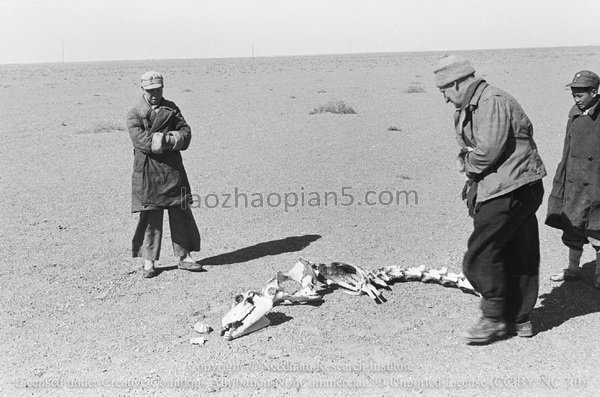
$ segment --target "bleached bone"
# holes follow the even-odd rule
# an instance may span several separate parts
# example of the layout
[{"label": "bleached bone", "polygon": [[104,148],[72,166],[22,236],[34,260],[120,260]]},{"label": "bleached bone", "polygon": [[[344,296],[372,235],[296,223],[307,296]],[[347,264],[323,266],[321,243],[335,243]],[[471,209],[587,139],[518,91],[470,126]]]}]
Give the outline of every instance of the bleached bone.
[{"label": "bleached bone", "polygon": [[479,294],[462,273],[451,273],[444,267],[438,270],[434,269],[428,269],[423,265],[418,267],[404,268],[397,266],[387,266],[378,270],[376,273],[379,277],[389,282],[402,281],[419,281],[429,283],[437,283],[446,287],[452,287],[461,289],[464,293],[470,293],[479,296]]},{"label": "bleached bone", "polygon": [[439,270],[433,269],[427,269],[422,273],[422,277],[421,281],[427,283],[441,283],[442,278],[447,272],[447,268],[443,268]]},{"label": "bleached bone", "polygon": [[474,288],[470,282],[463,275],[463,277],[459,279],[457,287],[462,290],[462,291],[467,293],[471,293],[478,296],[480,295]]},{"label": "bleached bone", "polygon": [[[266,315],[275,305],[288,302],[293,303],[305,303],[323,299],[315,291],[316,275],[309,262],[301,259],[287,272],[278,272],[276,276],[267,281],[260,292],[250,291],[243,295],[238,295],[232,308],[222,319],[222,334],[228,341],[269,326],[270,322]],[[279,284],[288,280],[292,280],[300,283],[301,289],[294,293],[287,293]]]},{"label": "bleached bone", "polygon": [[287,280],[292,280],[300,284],[301,289],[292,294],[285,292],[282,288],[278,286],[280,291],[275,298],[276,304],[288,302],[293,303],[303,303],[322,299],[322,297],[315,292],[317,276],[310,263],[302,258],[299,258],[295,265],[287,272],[278,272],[276,278],[278,284]]},{"label": "bleached bone", "polygon": [[423,264],[420,266],[415,268],[415,267],[408,268],[404,270],[404,281],[420,281],[426,268]]},{"label": "bleached bone", "polygon": [[447,273],[442,275],[442,280],[441,278],[440,284],[446,287],[453,287],[458,288],[458,282],[462,276],[461,274],[460,274],[448,272]]},{"label": "bleached bone", "polygon": [[[479,296],[479,294],[462,273],[451,273],[444,267],[438,270],[434,269],[429,269],[424,266],[405,268],[397,266],[386,266],[376,271],[361,266],[338,262],[333,262],[329,264],[315,263],[299,258],[298,262],[287,272],[279,272],[273,277],[267,281],[260,292],[250,291],[242,295],[238,295],[232,308],[222,319],[222,334],[228,341],[269,326],[270,322],[266,315],[275,305],[286,303],[305,303],[318,300],[322,298],[315,290],[317,280],[327,284],[340,286],[344,292],[354,295],[365,293],[377,302],[382,302],[386,301],[378,287],[389,288],[388,282],[407,281],[417,281],[440,284],[444,286],[458,288],[465,292]],[[294,293],[288,293],[279,284],[290,279],[300,284],[300,289]]]},{"label": "bleached bone", "polygon": [[231,310],[226,314],[222,320],[222,334],[227,340],[231,340],[249,333],[253,332],[270,324],[269,319],[265,316],[273,307],[273,296],[264,296],[254,291],[249,291],[245,294],[236,296],[236,300],[237,304],[233,306]]},{"label": "bleached bone", "polygon": [[364,292],[377,302],[386,301],[382,294],[375,286],[380,286],[384,288],[389,288],[385,280],[369,269],[356,265],[339,262],[333,262],[329,264],[317,263],[311,263],[311,265],[317,275],[317,279],[329,285],[334,284],[344,288],[344,292],[354,295],[359,295]]},{"label": "bleached bone", "polygon": [[400,268],[396,266],[386,266],[376,272],[377,277],[387,282],[396,281],[404,281],[405,276],[404,269]]}]

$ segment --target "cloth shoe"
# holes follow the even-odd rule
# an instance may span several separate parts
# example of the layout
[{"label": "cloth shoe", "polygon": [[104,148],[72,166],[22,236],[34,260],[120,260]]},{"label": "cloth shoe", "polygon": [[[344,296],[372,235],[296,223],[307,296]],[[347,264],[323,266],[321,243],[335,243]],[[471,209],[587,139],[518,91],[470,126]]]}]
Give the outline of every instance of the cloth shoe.
[{"label": "cloth shoe", "polygon": [[194,261],[180,261],[178,267],[178,268],[182,270],[195,271],[199,271],[203,269],[202,265]]},{"label": "cloth shoe", "polygon": [[566,281],[572,281],[581,279],[580,269],[579,268],[575,269],[566,268],[562,272],[555,274],[550,277],[550,280],[555,282]]},{"label": "cloth shoe", "polygon": [[142,270],[142,274],[143,278],[151,278],[156,277],[159,273],[159,272],[156,268],[153,268],[149,269],[144,269]]},{"label": "cloth shoe", "polygon": [[468,344],[487,344],[499,339],[506,335],[506,324],[503,320],[498,320],[487,317],[481,317],[476,324],[467,331],[464,336]]},{"label": "cloth shoe", "polygon": [[510,329],[510,334],[513,335],[520,337],[528,338],[533,336],[533,329],[532,325],[530,321],[526,321],[528,322],[520,323],[512,323]]}]

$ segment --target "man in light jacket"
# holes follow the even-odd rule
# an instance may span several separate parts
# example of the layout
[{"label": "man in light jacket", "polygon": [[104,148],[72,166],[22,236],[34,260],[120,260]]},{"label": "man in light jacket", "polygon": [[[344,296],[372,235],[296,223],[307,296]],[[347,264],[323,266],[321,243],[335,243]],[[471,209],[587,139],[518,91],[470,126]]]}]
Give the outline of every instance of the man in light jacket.
[{"label": "man in light jacket", "polygon": [[540,259],[538,222],[535,214],[543,199],[543,185],[541,179],[547,174],[534,142],[532,124],[518,102],[507,93],[488,84],[484,79],[475,77],[475,71],[468,60],[455,56],[448,56],[441,59],[434,70],[435,82],[446,100],[456,106],[455,121],[456,137],[460,147],[458,158],[460,171],[465,173],[467,179],[463,192],[474,226],[463,261],[463,273],[480,294],[482,317],[464,335],[469,344],[486,344],[503,337],[508,333],[527,337],[533,335],[530,314],[537,299],[539,281],[538,277]]}]

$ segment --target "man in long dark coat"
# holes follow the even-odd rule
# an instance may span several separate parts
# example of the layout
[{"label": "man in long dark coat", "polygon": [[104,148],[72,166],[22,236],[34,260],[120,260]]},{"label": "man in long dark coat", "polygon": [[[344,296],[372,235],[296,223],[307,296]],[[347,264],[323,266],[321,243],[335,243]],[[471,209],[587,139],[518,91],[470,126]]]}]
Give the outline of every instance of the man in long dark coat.
[{"label": "man in long dark coat", "polygon": [[191,140],[191,130],[176,104],[163,97],[163,76],[157,72],[151,71],[144,74],[141,79],[142,97],[138,104],[127,113],[127,126],[134,149],[134,162],[132,180],[132,212],[139,212],[140,216],[132,242],[133,257],[142,257],[144,261],[143,277],[150,278],[159,274],[154,265],[160,255],[164,209],[168,210],[171,235],[175,256],[179,258],[179,268],[186,270],[200,270],[202,266],[192,259],[190,252],[200,251],[200,235],[189,205],[191,201],[191,190],[180,152],[187,149]]},{"label": "man in long dark coat", "polygon": [[598,90],[600,82],[599,76],[589,70],[583,70],[575,74],[573,81],[569,84],[575,104],[570,110],[567,125],[562,158],[557,169],[548,203],[547,225],[563,230],[562,241],[569,248],[568,267],[559,273],[551,276],[551,281],[567,281],[576,280],[581,277],[579,266],[584,244],[590,243],[596,252],[596,268],[594,280],[596,288],[600,288],[600,110]]}]

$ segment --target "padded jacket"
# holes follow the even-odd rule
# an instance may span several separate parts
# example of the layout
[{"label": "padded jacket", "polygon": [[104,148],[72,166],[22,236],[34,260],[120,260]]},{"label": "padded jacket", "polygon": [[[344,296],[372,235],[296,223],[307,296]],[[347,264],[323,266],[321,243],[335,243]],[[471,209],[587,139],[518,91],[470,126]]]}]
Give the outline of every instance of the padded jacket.
[{"label": "padded jacket", "polygon": [[134,161],[132,179],[132,212],[159,209],[182,205],[184,201],[189,204],[191,199],[191,190],[180,152],[187,149],[191,140],[191,130],[175,103],[163,98],[160,104],[154,110],[142,96],[141,101],[127,113],[127,126],[133,146]]},{"label": "padded jacket", "polygon": [[458,142],[464,155],[464,169],[469,180],[477,184],[476,202],[483,202],[510,192],[520,187],[543,178],[547,174],[533,138],[533,126],[518,102],[509,94],[488,84],[485,80],[479,78],[468,87],[463,106],[455,113],[455,123]]},{"label": "padded jacket", "polygon": [[552,227],[565,230],[575,228],[600,231],[600,102],[598,102],[584,114],[575,106],[570,111],[566,129],[562,158],[558,166],[553,182],[553,187],[548,202],[548,209],[546,224]]}]

